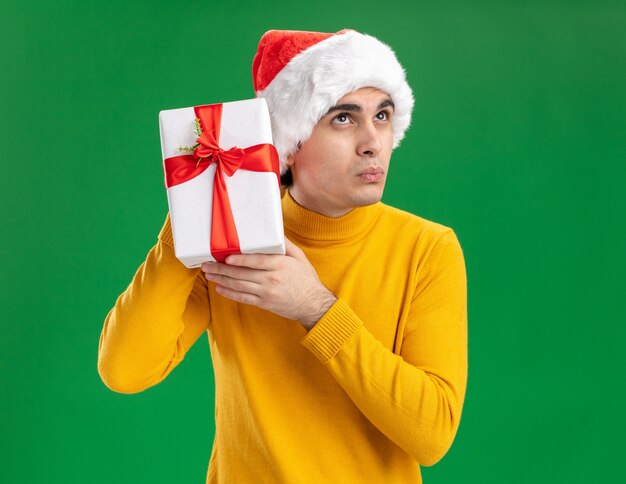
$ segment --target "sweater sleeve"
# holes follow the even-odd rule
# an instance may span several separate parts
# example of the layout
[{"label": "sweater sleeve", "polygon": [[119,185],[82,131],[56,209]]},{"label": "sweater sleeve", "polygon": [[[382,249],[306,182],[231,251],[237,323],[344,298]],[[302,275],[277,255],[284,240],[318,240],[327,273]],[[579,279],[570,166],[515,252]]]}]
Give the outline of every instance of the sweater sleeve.
[{"label": "sweater sleeve", "polygon": [[377,340],[343,299],[339,298],[335,303],[301,341],[327,368],[368,420],[390,439],[412,456],[422,465],[432,466],[442,458],[451,446],[460,422],[467,381],[467,288],[464,257],[455,233],[451,230],[442,235],[434,245],[418,277],[414,295],[408,313],[400,355],[394,353]]},{"label": "sweater sleeve", "polygon": [[155,245],[150,250],[145,261],[141,264],[127,288],[119,297],[105,319],[99,342],[98,357],[98,370],[102,380],[111,390],[122,393],[137,393],[161,382],[183,359],[188,350],[208,327],[210,323],[210,315],[207,282],[200,269],[188,269],[175,257],[170,218],[168,213]]}]

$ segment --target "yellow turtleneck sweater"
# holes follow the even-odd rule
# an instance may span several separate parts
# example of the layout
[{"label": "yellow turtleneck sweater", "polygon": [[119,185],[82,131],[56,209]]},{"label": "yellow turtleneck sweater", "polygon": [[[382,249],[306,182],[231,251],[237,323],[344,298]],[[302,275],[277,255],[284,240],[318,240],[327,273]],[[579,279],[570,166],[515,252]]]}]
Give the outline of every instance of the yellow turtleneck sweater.
[{"label": "yellow turtleneck sweater", "polygon": [[187,269],[174,255],[169,214],[156,243],[107,316],[100,338],[98,368],[105,385],[117,392],[135,393],[161,382],[183,359],[187,351],[206,330],[215,374],[216,430],[206,483],[406,483],[421,483],[420,465],[431,466],[441,459],[451,446],[459,425],[467,382],[467,316],[465,264],[462,251],[454,230],[381,203],[358,208],[339,218],[329,218],[303,208],[286,192],[282,199],[285,235],[303,250],[324,284],[339,299],[308,333],[299,323],[250,305],[241,304],[220,296],[199,269]]}]

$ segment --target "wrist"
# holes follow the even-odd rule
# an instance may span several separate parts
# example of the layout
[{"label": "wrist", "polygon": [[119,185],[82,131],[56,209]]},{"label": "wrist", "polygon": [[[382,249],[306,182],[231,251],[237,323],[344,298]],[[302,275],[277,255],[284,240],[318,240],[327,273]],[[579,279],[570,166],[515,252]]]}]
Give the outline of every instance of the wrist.
[{"label": "wrist", "polygon": [[300,319],[299,321],[308,331],[321,319],[337,300],[337,297],[330,291],[326,289],[320,296],[319,298],[314,298],[315,302],[314,307],[310,314],[305,317]]}]

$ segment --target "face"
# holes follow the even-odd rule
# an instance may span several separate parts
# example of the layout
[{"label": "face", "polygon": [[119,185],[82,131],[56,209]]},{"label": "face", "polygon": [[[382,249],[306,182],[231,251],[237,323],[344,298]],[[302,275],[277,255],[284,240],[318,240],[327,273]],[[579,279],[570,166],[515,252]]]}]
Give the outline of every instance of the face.
[{"label": "face", "polygon": [[392,151],[393,137],[391,122],[394,111],[393,104],[388,94],[376,88],[366,87],[357,90],[342,97],[317,124],[308,140],[302,144],[300,149],[288,159],[294,181],[290,191],[295,200],[304,207],[330,217],[338,217],[347,213],[353,208],[377,203],[382,197]]}]

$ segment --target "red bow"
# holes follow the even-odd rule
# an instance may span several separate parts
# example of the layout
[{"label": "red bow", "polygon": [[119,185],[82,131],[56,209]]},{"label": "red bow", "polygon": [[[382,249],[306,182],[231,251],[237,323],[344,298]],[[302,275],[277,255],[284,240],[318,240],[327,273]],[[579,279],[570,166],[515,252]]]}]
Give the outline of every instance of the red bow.
[{"label": "red bow", "polygon": [[216,163],[221,162],[222,169],[228,176],[232,176],[242,164],[245,156],[245,150],[235,147],[225,151],[219,147],[213,134],[215,130],[212,129],[208,131],[203,131],[201,135],[196,141],[199,145],[195,150],[193,156],[200,162],[203,158],[208,158],[209,163],[214,162]]},{"label": "red bow", "polygon": [[211,253],[217,261],[223,262],[228,255],[241,253],[240,246],[223,174],[231,176],[240,168],[252,171],[267,172],[274,172],[280,185],[279,164],[277,151],[272,144],[259,144],[243,149],[234,147],[224,151],[218,144],[221,124],[222,104],[214,104],[194,107],[195,115],[200,121],[202,133],[197,140],[198,145],[193,154],[170,157],[164,160],[165,182],[166,189],[190,180],[204,172],[213,163],[217,164],[213,187],[213,197],[211,239]]}]

